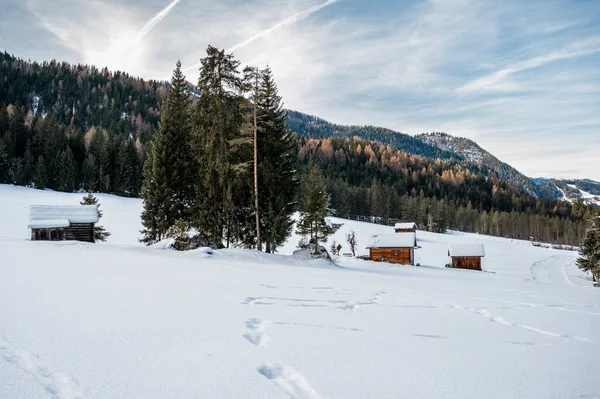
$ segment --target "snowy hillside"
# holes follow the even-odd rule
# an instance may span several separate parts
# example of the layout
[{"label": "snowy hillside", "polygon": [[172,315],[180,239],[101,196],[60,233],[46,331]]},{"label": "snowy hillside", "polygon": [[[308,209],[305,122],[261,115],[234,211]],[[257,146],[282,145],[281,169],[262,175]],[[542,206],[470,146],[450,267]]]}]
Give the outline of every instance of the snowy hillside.
[{"label": "snowy hillside", "polygon": [[[338,265],[290,257],[299,237],[294,235],[278,255],[239,250],[177,252],[145,247],[137,243],[141,201],[98,194],[104,213],[101,223],[113,234],[107,243],[30,242],[27,227],[28,206],[35,204],[77,204],[82,196],[0,185],[0,398],[22,399],[131,398],[532,398],[600,398],[600,388],[595,371],[600,369],[600,291],[575,266],[576,253],[535,247],[531,243],[460,233],[442,235],[418,232],[417,267],[386,265],[341,256]],[[445,269],[447,246],[453,243],[481,243],[485,244],[484,272]],[[343,225],[334,238],[349,252],[342,235],[353,228],[357,234],[361,254],[370,234],[392,232],[392,228],[334,218]]]},{"label": "snowy hillside", "polygon": [[600,182],[589,179],[558,179],[535,178],[531,179],[540,187],[543,187],[546,191],[551,192],[553,197],[557,199],[562,199],[571,202],[581,199],[587,204],[591,204],[600,205]]},{"label": "snowy hillside", "polygon": [[456,154],[464,159],[468,161],[482,164],[496,172],[499,177],[513,184],[514,186],[519,187],[536,196],[545,197],[547,193],[535,184],[536,183],[508,164],[501,161],[489,152],[482,148],[475,142],[466,138],[453,136],[446,133],[437,132],[433,133],[427,133],[416,136],[427,144],[432,145],[444,151]]}]

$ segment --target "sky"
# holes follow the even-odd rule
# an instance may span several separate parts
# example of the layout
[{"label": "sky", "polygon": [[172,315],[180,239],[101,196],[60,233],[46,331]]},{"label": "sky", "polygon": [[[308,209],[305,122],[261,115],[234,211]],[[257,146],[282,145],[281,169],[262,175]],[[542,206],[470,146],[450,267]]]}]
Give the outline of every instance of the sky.
[{"label": "sky", "polygon": [[244,65],[271,66],[286,107],[318,116],[336,123],[381,126],[411,134],[438,131],[469,138],[530,177],[600,178],[600,0],[392,0],[246,0],[0,0],[0,48],[20,57],[40,61],[53,59],[86,63],[122,70],[149,79],[169,79],[177,59],[181,60],[189,81],[196,82],[199,62],[208,44],[229,50]]}]

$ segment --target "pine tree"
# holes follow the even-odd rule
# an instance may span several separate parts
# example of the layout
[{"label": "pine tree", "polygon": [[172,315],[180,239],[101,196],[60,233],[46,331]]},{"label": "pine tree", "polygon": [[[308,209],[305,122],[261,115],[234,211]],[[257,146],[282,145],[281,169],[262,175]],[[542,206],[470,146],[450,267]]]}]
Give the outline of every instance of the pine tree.
[{"label": "pine tree", "polygon": [[88,157],[93,155],[94,159],[95,173],[94,185],[96,189],[108,193],[111,187],[110,176],[111,167],[110,166],[110,158],[108,148],[108,140],[105,132],[99,129],[94,129],[92,135],[88,148]]},{"label": "pine tree", "polygon": [[7,109],[4,105],[0,104],[0,139],[2,139],[8,130],[9,128],[9,115]]},{"label": "pine tree", "polygon": [[81,172],[82,176],[82,185],[84,189],[89,191],[93,191],[97,189],[97,175],[96,160],[93,154],[88,154],[85,158],[83,163]]},{"label": "pine tree", "polygon": [[10,144],[9,151],[13,157],[22,157],[24,153],[27,140],[27,130],[25,124],[23,112],[20,107],[13,107],[13,112],[9,119],[9,129],[5,136]]},{"label": "pine tree", "polygon": [[[229,241],[236,238],[232,233],[232,229],[240,225],[238,217],[244,215],[236,212],[236,202],[240,205],[247,202],[244,197],[250,197],[246,189],[251,187],[241,176],[248,175],[251,159],[251,137],[242,135],[243,116],[242,112],[244,100],[241,96],[242,84],[238,71],[239,63],[228,53],[209,45],[206,58],[202,58],[198,86],[201,95],[196,104],[193,119],[194,145],[198,160],[200,177],[197,204],[194,214],[194,226],[208,237],[209,241],[219,247],[223,245],[223,239]],[[236,201],[233,187],[236,187],[235,196],[244,200]],[[244,153],[250,156],[246,159]]]},{"label": "pine tree", "polygon": [[9,154],[4,141],[2,137],[0,137],[0,183],[9,183],[9,168],[10,170]]},{"label": "pine tree", "polygon": [[294,136],[288,130],[286,126],[287,115],[285,111],[270,69],[266,68],[260,72],[259,91],[257,98],[258,151],[258,185],[260,189],[259,206],[261,217],[261,232],[266,252],[273,252],[289,238],[294,221],[292,217],[296,207],[295,200],[298,188],[298,181],[296,177],[297,161],[297,143]]},{"label": "pine tree", "polygon": [[304,236],[309,235],[310,239],[309,241],[314,244],[314,254],[318,254],[319,242],[324,242],[333,232],[332,228],[327,224],[325,219],[329,212],[329,196],[326,190],[325,180],[319,167],[315,165],[309,165],[309,169],[307,175],[303,176],[302,183],[304,189],[305,195],[297,227],[297,233]]},{"label": "pine tree", "polygon": [[152,143],[148,145],[148,152],[143,170],[143,184],[141,194],[144,201],[141,217],[144,228],[141,232],[144,236],[140,241],[148,245],[161,240],[164,236],[163,230],[165,233],[169,227],[162,224],[160,216],[163,212],[162,203],[162,198],[159,194],[159,187],[157,182],[154,178],[154,165]]},{"label": "pine tree", "polygon": [[143,192],[144,208],[142,214],[142,219],[144,238],[141,240],[147,244],[163,238],[170,226],[180,219],[189,220],[189,210],[194,197],[193,184],[194,180],[193,169],[194,162],[191,147],[190,107],[191,102],[185,78],[181,71],[181,64],[178,60],[171,82],[171,86],[167,95],[161,117],[159,128],[155,134],[151,150],[151,154],[146,161]]},{"label": "pine tree", "polygon": [[76,165],[71,149],[67,147],[59,153],[57,158],[54,163],[55,189],[59,191],[71,192],[74,190],[76,183],[76,178],[77,174]]},{"label": "pine tree", "polygon": [[39,189],[43,189],[47,187],[48,181],[48,177],[47,168],[45,160],[43,156],[39,156],[37,162],[34,173],[33,181],[35,188]]},{"label": "pine tree", "polygon": [[576,262],[578,266],[582,271],[591,273],[594,281],[600,281],[600,216],[592,217],[589,222],[590,225],[580,246],[579,257]]},{"label": "pine tree", "polygon": [[25,154],[23,159],[24,167],[23,185],[31,185],[33,177],[34,161],[31,151],[29,141],[26,146]]},{"label": "pine tree", "polygon": [[142,184],[142,167],[141,162],[140,155],[137,149],[133,140],[128,140],[126,147],[126,152],[128,168],[131,174],[129,178],[129,185],[127,189],[130,197],[138,197],[140,193]]},{"label": "pine tree", "polygon": [[252,125],[253,137],[253,158],[254,206],[255,220],[256,246],[258,251],[262,251],[261,227],[260,216],[259,196],[258,173],[258,119],[258,97],[260,73],[259,68],[247,67],[244,70],[244,80],[245,86],[250,90],[250,100],[252,104],[252,116],[250,124]]},{"label": "pine tree", "polygon": [[[82,201],[79,203],[82,205],[96,205],[98,210],[98,219],[102,218],[102,212],[100,209],[100,205],[97,198],[93,194],[91,191],[88,191],[87,195],[83,197]],[[101,241],[103,242],[112,234],[104,229],[106,228],[96,225],[94,227],[94,239],[97,241]]]},{"label": "pine tree", "polygon": [[111,192],[121,196],[127,196],[130,194],[129,189],[131,183],[132,175],[131,165],[128,161],[128,156],[125,141],[116,138],[114,145],[113,154],[111,158],[112,164],[112,172],[113,172],[111,180]]}]

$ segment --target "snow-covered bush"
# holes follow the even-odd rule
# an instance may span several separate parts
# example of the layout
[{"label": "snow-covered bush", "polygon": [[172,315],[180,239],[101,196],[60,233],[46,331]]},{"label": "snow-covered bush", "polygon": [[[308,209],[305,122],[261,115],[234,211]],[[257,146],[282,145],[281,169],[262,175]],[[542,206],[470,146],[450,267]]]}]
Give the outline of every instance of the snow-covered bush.
[{"label": "snow-covered bush", "polygon": [[172,246],[175,250],[182,251],[192,249],[191,241],[189,235],[189,227],[187,223],[182,219],[178,219],[175,224],[168,229],[166,236],[174,240]]},{"label": "snow-covered bush", "polygon": [[326,248],[323,246],[319,245],[317,249],[317,253],[314,253],[314,244],[310,244],[305,246],[293,252],[293,256],[303,259],[324,259],[332,261],[332,259]]}]

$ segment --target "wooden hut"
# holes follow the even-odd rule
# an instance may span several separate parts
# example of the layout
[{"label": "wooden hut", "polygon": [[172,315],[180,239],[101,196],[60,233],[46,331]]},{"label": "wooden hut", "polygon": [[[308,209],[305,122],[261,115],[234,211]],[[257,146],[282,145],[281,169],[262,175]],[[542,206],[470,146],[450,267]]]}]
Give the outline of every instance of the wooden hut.
[{"label": "wooden hut", "polygon": [[452,259],[452,263],[447,267],[476,270],[482,270],[482,259],[485,255],[484,247],[483,244],[465,244],[461,245],[449,245],[448,254]]},{"label": "wooden hut", "polygon": [[396,233],[415,233],[416,231],[416,223],[412,222],[408,222],[410,223],[396,223],[394,227]]},{"label": "wooden hut", "polygon": [[53,241],[74,240],[88,242],[94,242],[94,226],[98,221],[99,215],[97,205],[76,205],[72,206],[62,205],[54,205],[50,206],[42,205],[34,205],[30,207],[28,227],[31,229],[31,240],[34,241],[40,240]]},{"label": "wooden hut", "polygon": [[370,253],[370,259],[374,261],[381,261],[399,264],[414,264],[414,250],[416,246],[416,233],[406,233],[404,234],[384,234],[374,235],[370,237],[368,248]]}]

